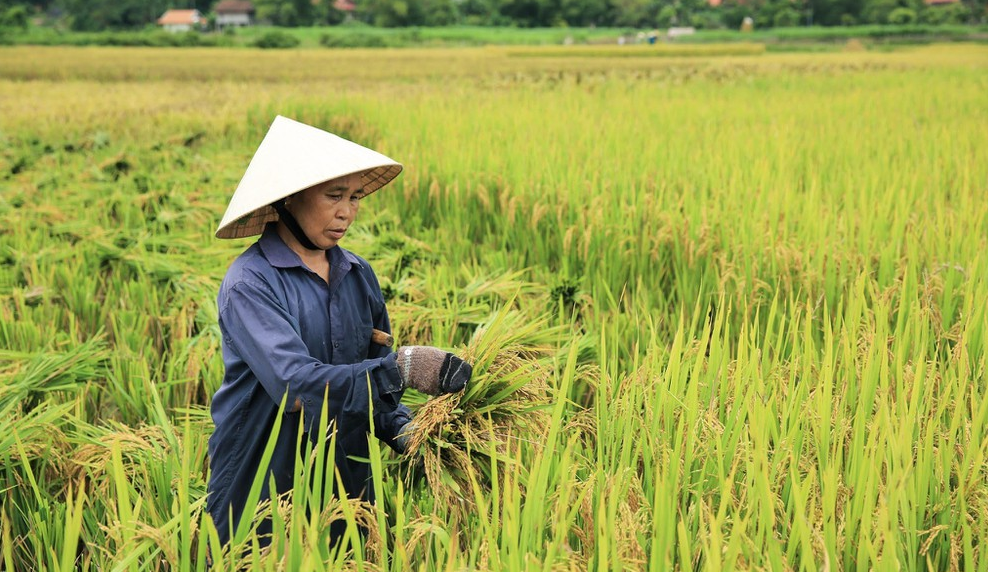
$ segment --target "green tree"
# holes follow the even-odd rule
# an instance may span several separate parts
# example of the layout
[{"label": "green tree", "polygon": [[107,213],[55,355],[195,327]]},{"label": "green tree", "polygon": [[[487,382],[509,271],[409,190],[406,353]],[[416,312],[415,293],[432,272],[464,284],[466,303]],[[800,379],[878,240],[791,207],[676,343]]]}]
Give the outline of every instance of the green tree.
[{"label": "green tree", "polygon": [[615,14],[614,24],[621,26],[635,27],[637,28],[654,26],[656,16],[660,8],[654,0],[612,0]]},{"label": "green tree", "polygon": [[198,10],[205,15],[212,11],[213,7],[220,1],[218,0],[193,0],[191,3],[191,7]]},{"label": "green tree", "polygon": [[422,4],[422,14],[423,20],[422,24],[428,26],[447,26],[459,23],[460,17],[456,3],[452,0],[421,0]]},{"label": "green tree", "polygon": [[5,27],[26,30],[29,24],[30,15],[27,7],[22,5],[17,5],[6,9],[0,16],[0,27]]},{"label": "green tree", "polygon": [[550,26],[552,23],[552,9],[553,0],[505,0],[500,7],[500,13],[518,25],[524,27]]},{"label": "green tree", "polygon": [[717,10],[708,9],[699,11],[693,14],[691,18],[692,25],[698,29],[717,29],[725,27],[721,12]]},{"label": "green tree", "polygon": [[61,0],[60,5],[69,14],[72,28],[77,30],[94,31],[113,29],[126,29],[139,28],[154,24],[170,5],[169,0]]},{"label": "green tree", "polygon": [[941,25],[946,24],[962,24],[968,21],[970,17],[970,11],[968,7],[959,2],[946,5],[937,5],[925,6],[918,14],[920,21],[927,24]]},{"label": "green tree", "polygon": [[563,21],[572,26],[585,26],[608,23],[608,14],[611,8],[606,0],[560,0],[559,5],[559,14]]},{"label": "green tree", "polygon": [[43,13],[47,11],[51,6],[55,4],[54,0],[0,0],[0,14],[5,13],[8,9],[19,6],[27,9],[29,14],[33,12]]},{"label": "green tree", "polygon": [[862,17],[865,22],[875,24],[884,24],[888,23],[888,18],[892,11],[900,7],[899,0],[867,0],[863,6]]},{"label": "green tree", "polygon": [[662,6],[658,13],[656,20],[656,24],[660,27],[668,27],[676,25],[678,21],[678,15],[675,7],[671,4],[667,4]]},{"label": "green tree", "polygon": [[268,21],[275,25],[288,27],[307,26],[313,25],[316,10],[311,0],[255,0],[256,15],[259,20]]},{"label": "green tree", "polygon": [[900,7],[891,11],[888,16],[888,23],[895,25],[906,25],[915,23],[917,20],[917,15],[915,11],[910,8]]},{"label": "green tree", "polygon": [[862,12],[863,0],[807,0],[805,7],[809,22],[815,25],[833,26],[848,25],[848,21],[856,21]]},{"label": "green tree", "polygon": [[386,27],[398,27],[418,25],[422,25],[424,18],[424,9],[421,0],[368,0],[365,5],[364,11],[374,25]]},{"label": "green tree", "polygon": [[748,3],[743,4],[737,0],[725,0],[720,7],[724,24],[727,28],[736,30],[739,29],[745,17],[754,17],[755,9]]},{"label": "green tree", "polygon": [[794,27],[799,25],[800,21],[800,13],[794,8],[790,6],[786,6],[777,11],[774,15],[773,20],[773,27]]},{"label": "green tree", "polygon": [[499,13],[499,5],[497,0],[462,0],[459,4],[459,12],[465,24],[472,25],[496,25],[501,21],[501,17]]}]

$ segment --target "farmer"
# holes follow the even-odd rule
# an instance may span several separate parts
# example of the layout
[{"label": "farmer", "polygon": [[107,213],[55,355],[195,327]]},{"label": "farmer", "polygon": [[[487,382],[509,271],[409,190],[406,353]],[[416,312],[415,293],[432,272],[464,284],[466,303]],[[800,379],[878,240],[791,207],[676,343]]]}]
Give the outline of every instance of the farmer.
[{"label": "farmer", "polygon": [[[217,296],[225,375],[210,407],[215,429],[208,443],[211,469],[206,506],[225,545],[244,516],[245,503],[284,399],[285,407],[272,458],[263,479],[262,500],[272,496],[268,483],[272,476],[279,495],[292,487],[299,432],[309,440],[315,444],[322,410],[336,433],[335,464],[347,496],[374,502],[370,464],[368,442],[373,411],[373,435],[400,453],[404,451],[411,414],[399,401],[406,386],[434,395],[462,390],[472,374],[471,366],[449,353],[429,346],[405,346],[391,353],[389,318],[378,280],[367,261],[338,246],[357,214],[362,199],[388,183],[401,172],[402,166],[387,157],[319,129],[277,116],[251,161],[215,234],[219,238],[261,237],[229,267]],[[261,534],[270,534],[270,522],[261,523]]]}]

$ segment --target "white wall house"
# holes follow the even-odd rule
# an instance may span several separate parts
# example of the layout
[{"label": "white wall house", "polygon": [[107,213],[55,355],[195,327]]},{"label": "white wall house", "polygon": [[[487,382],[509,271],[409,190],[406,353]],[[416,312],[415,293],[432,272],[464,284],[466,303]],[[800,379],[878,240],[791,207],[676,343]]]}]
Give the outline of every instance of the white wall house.
[{"label": "white wall house", "polygon": [[670,40],[674,40],[680,37],[687,36],[695,34],[695,27],[670,27],[667,31],[667,38]]},{"label": "white wall house", "polygon": [[253,24],[255,9],[251,2],[244,0],[223,0],[215,6],[214,10],[216,14],[216,24],[217,28],[249,26]]},{"label": "white wall house", "polygon": [[157,21],[158,25],[170,32],[186,32],[194,29],[198,29],[205,24],[205,19],[201,13],[197,10],[167,10]]}]

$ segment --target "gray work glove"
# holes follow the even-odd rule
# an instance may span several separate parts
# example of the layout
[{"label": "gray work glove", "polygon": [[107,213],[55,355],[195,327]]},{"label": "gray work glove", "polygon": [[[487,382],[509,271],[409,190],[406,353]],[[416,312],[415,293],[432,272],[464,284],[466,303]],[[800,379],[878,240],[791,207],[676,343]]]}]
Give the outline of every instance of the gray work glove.
[{"label": "gray work glove", "polygon": [[395,438],[396,447],[399,453],[404,453],[408,451],[408,447],[412,438],[412,434],[415,430],[415,426],[413,421],[409,421],[402,426]]},{"label": "gray work glove", "polygon": [[472,375],[472,366],[451,353],[429,346],[400,346],[397,351],[397,362],[401,378],[405,387],[410,387],[432,396],[462,391]]}]

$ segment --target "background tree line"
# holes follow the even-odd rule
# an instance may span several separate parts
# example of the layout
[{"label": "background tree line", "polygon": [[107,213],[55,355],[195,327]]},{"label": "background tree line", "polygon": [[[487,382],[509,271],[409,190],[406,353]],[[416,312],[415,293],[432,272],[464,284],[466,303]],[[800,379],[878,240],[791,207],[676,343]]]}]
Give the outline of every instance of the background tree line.
[{"label": "background tree line", "polygon": [[[692,26],[699,28],[737,28],[745,17],[753,17],[756,27],[772,27],[805,25],[904,24],[916,23],[939,24],[983,23],[986,19],[986,0],[963,0],[947,5],[928,6],[924,0],[725,0],[715,8],[706,0],[353,0],[357,7],[355,20],[386,27],[465,25],[535,27],[572,26],[606,26],[641,28]],[[33,18],[64,21],[77,30],[138,29],[149,26],[168,8],[195,8],[208,15],[219,0],[0,0],[0,27],[26,27]],[[347,15],[333,7],[333,0],[253,0],[258,20],[286,27],[332,25],[342,23]]]}]

